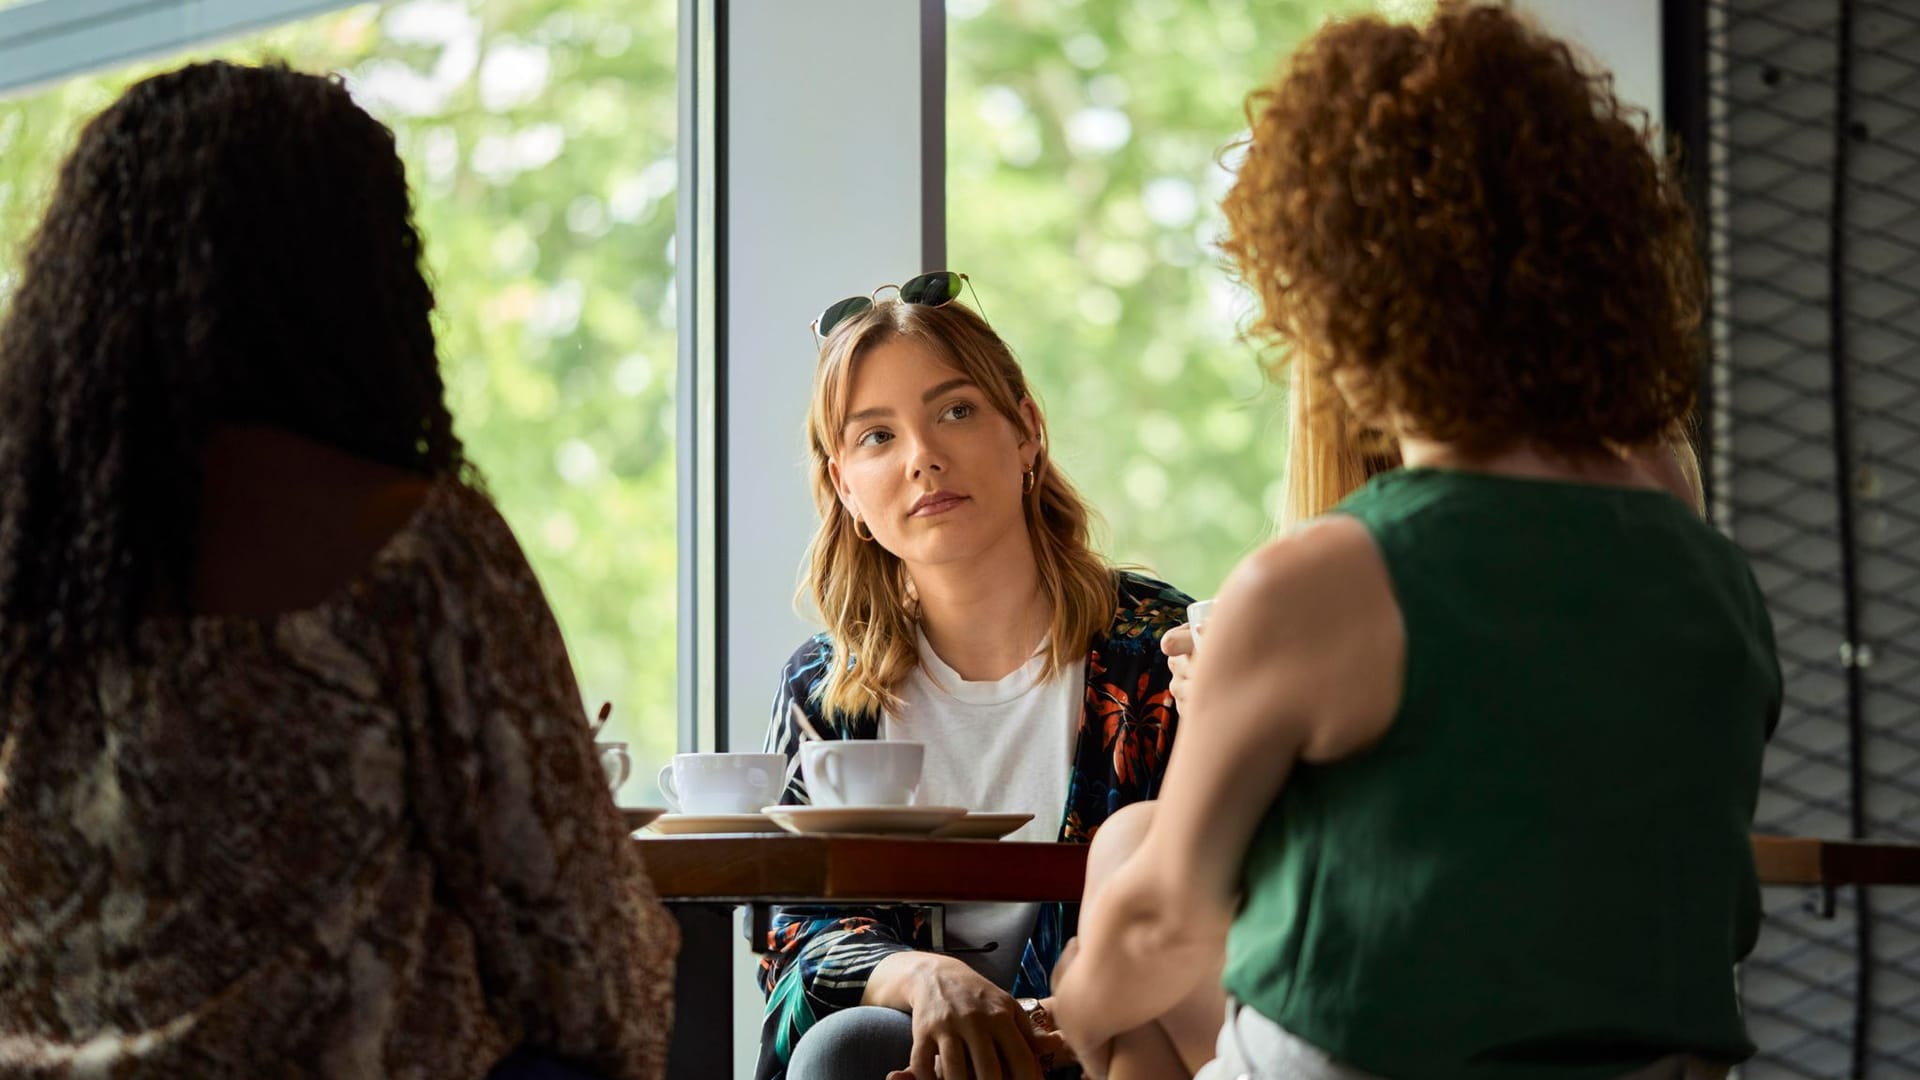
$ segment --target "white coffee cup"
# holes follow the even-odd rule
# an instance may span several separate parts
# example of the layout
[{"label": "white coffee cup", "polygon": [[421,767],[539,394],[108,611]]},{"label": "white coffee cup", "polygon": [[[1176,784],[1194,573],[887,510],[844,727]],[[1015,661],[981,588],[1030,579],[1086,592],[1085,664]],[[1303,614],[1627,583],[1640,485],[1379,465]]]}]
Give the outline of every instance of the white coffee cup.
[{"label": "white coffee cup", "polygon": [[902,806],[911,804],[920,783],[924,761],[924,743],[892,740],[832,740],[802,742],[800,750],[802,771],[813,806],[828,807]]},{"label": "white coffee cup", "polygon": [[595,742],[598,759],[604,771],[610,791],[617,793],[628,779],[631,772],[631,759],[625,742],[603,742]]},{"label": "white coffee cup", "polygon": [[669,804],[678,812],[690,814],[728,814],[757,813],[761,808],[778,802],[786,759],[782,754],[754,753],[691,753],[676,755],[659,773],[658,784]]},{"label": "white coffee cup", "polygon": [[1211,609],[1215,602],[1212,598],[1191,603],[1187,609],[1187,622],[1193,634],[1194,649],[1197,649],[1204,624],[1210,617]]}]

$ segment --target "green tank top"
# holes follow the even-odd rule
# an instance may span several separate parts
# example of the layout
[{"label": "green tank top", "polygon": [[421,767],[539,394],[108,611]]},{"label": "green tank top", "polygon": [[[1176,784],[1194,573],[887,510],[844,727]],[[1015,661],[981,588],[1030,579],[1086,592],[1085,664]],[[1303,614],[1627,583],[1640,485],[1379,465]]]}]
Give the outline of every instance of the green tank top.
[{"label": "green tank top", "polygon": [[1733,966],[1751,950],[1758,927],[1758,889],[1749,838],[1764,744],[1778,716],[1782,690],[1769,616],[1743,555],[1666,493],[1411,468],[1378,477],[1338,508],[1366,525],[1382,554],[1406,626],[1406,669],[1400,710],[1380,743],[1342,762],[1298,766],[1257,830],[1244,864],[1245,901],[1231,931],[1224,985],[1236,998],[1342,1062],[1394,1080],[1600,1080],[1680,1052],[1730,1064],[1752,1054],[1738,1007]]}]

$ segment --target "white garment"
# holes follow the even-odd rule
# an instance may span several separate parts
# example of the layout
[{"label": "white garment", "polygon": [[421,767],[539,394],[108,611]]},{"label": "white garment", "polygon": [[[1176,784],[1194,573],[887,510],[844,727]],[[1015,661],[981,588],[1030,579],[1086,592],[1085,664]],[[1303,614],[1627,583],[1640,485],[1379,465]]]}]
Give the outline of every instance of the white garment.
[{"label": "white garment", "polygon": [[[1324,1051],[1289,1032],[1256,1010],[1229,999],[1225,1019],[1216,1044],[1216,1057],[1199,1071],[1194,1080],[1382,1080],[1373,1074],[1337,1062]],[[1729,1069],[1685,1055],[1673,1055],[1621,1076],[1616,1080],[1725,1080]]]},{"label": "white garment", "polygon": [[[1050,842],[1057,840],[1066,806],[1072,750],[1083,708],[1085,674],[1083,662],[1044,681],[1045,645],[1024,665],[997,681],[967,682],[932,650],[922,633],[918,642],[921,663],[900,687],[901,709],[883,714],[881,737],[925,743],[925,765],[917,802],[924,806],[962,806],[976,811],[1033,813],[1035,818],[1005,839],[1015,841]],[[945,915],[948,944],[976,948],[996,942],[993,952],[955,954],[1004,989],[1010,989],[1038,910],[1038,904],[948,904]]]},{"label": "white garment", "polygon": [[1340,1064],[1325,1052],[1289,1032],[1258,1012],[1229,998],[1223,1025],[1217,1040],[1216,1057],[1199,1071],[1194,1080],[1382,1080],[1378,1076]]}]

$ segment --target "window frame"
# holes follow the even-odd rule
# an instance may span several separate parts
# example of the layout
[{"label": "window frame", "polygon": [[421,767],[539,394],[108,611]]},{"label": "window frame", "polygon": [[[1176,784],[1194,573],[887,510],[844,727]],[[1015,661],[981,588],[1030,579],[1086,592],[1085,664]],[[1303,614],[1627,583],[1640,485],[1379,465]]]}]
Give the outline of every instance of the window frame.
[{"label": "window frame", "polygon": [[31,0],[0,10],[0,98],[21,94],[81,75],[179,51],[211,41],[245,34],[355,5],[358,0]]},{"label": "window frame", "polygon": [[[677,588],[680,614],[676,648],[678,747],[683,752],[758,746],[775,677],[791,648],[814,628],[788,604],[815,516],[807,494],[802,437],[810,354],[801,335],[811,314],[828,299],[934,268],[945,258],[946,17],[943,0],[809,0],[678,0],[678,106],[680,120],[676,288]],[[361,0],[30,0],[0,10],[0,100],[69,79],[356,6]],[[792,151],[824,145],[837,138],[834,154],[808,154],[808,183],[792,183]],[[753,296],[750,309],[731,306],[729,295]],[[734,100],[752,105],[736,117],[729,109]],[[728,63],[743,51],[752,63]],[[850,128],[835,117],[860,117]]]}]

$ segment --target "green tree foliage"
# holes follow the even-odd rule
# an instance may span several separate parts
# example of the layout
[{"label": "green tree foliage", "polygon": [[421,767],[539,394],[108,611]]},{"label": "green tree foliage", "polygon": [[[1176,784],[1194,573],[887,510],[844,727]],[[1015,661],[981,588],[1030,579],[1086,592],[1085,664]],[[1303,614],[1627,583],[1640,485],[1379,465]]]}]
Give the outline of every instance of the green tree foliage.
[{"label": "green tree foliage", "polygon": [[948,264],[971,274],[988,318],[1021,356],[1049,418],[1056,458],[1107,519],[1112,557],[1149,566],[1194,595],[1210,595],[1237,559],[1267,535],[1278,498],[1285,432],[1281,393],[1266,384],[1255,348],[1241,339],[1251,300],[1220,265],[1216,244],[1225,227],[1217,206],[1231,179],[1222,153],[1245,129],[1243,97],[1275,73],[1284,55],[1327,16],[1370,6],[1357,0],[949,0]]},{"label": "green tree foliage", "polygon": [[[342,71],[360,101],[394,130],[409,172],[440,310],[437,331],[457,428],[522,542],[557,612],[589,703],[616,702],[609,736],[633,740],[636,761],[658,760],[674,750],[676,589],[674,251],[676,166],[675,0],[413,0],[355,8],[99,76],[74,79],[0,107],[0,274],[13,271],[62,159],[84,121],[137,79],[191,59],[284,60],[300,69]],[[643,798],[646,784],[634,782],[627,799]],[[11,280],[0,275],[0,304]]]},{"label": "green tree foliage", "polygon": [[[61,159],[83,123],[134,80],[193,58],[282,59],[302,69],[342,71],[362,103],[394,129],[409,170],[441,310],[437,329],[457,426],[541,577],[565,633],[589,704],[616,702],[610,736],[633,741],[639,776],[675,748],[674,252],[676,162],[675,0],[408,0],[358,7],[0,102],[0,306]],[[1251,347],[1237,338],[1247,301],[1217,264],[1218,200],[1230,179],[1218,155],[1243,127],[1242,100],[1326,14],[1362,6],[1353,0],[949,0],[949,264],[974,276],[984,312],[1025,359],[1052,422],[1056,458],[1108,518],[1114,557],[1149,565],[1196,594],[1209,594],[1237,558],[1265,535],[1282,462],[1282,418]],[[1378,0],[1412,15],[1426,0]],[[634,782],[626,798],[645,799],[645,781]],[[877,281],[911,269],[875,267]]]}]

